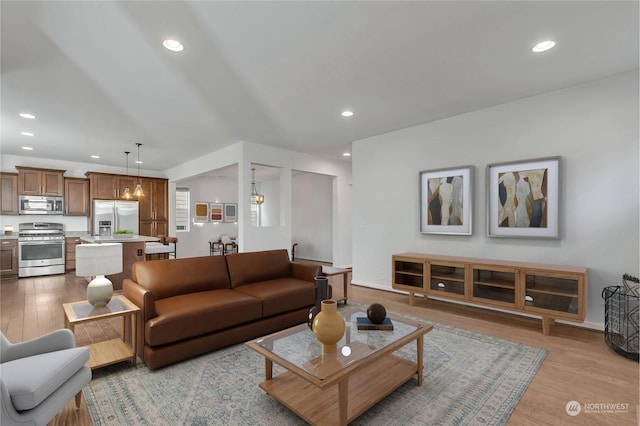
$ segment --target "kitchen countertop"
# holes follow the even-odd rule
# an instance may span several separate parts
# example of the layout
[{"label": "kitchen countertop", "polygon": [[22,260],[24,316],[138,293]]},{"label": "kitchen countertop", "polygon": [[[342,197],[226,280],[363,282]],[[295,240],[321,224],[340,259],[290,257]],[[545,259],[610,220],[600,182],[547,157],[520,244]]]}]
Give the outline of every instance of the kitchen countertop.
[{"label": "kitchen countertop", "polygon": [[144,236],[138,235],[128,236],[116,235],[108,237],[100,236],[93,236],[85,235],[79,237],[82,241],[90,243],[109,242],[131,243],[134,242],[156,242],[161,240],[156,237]]}]

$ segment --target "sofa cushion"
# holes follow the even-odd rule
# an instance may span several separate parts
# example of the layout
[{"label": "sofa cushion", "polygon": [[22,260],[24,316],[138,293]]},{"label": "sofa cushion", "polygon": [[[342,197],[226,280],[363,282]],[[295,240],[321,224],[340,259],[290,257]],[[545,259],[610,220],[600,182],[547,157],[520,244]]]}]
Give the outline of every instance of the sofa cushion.
[{"label": "sofa cushion", "polygon": [[314,283],[306,281],[290,278],[285,278],[244,285],[236,288],[235,290],[255,297],[262,300],[262,313],[263,317],[267,317],[307,307],[314,305],[315,301]]},{"label": "sofa cushion", "polygon": [[33,409],[59,388],[86,364],[89,359],[90,352],[88,347],[79,347],[45,353],[17,359],[9,362],[2,363],[2,379],[8,391],[14,408],[19,411]]},{"label": "sofa cushion", "polygon": [[225,256],[226,258],[232,288],[236,288],[243,285],[275,279],[290,277],[290,270],[288,253],[286,249],[279,250],[274,250],[255,252],[247,252]]},{"label": "sofa cushion", "polygon": [[155,300],[167,298],[183,294],[188,294],[218,289],[230,289],[230,283],[225,260],[223,256],[205,256],[199,257],[139,262],[134,263],[132,270],[132,279],[153,293]]},{"label": "sofa cushion", "polygon": [[156,301],[155,305],[158,316],[148,321],[145,326],[145,340],[147,345],[154,346],[162,345],[214,332],[256,320],[261,318],[262,312],[262,303],[260,299],[247,294],[228,289],[215,290],[181,295]]}]

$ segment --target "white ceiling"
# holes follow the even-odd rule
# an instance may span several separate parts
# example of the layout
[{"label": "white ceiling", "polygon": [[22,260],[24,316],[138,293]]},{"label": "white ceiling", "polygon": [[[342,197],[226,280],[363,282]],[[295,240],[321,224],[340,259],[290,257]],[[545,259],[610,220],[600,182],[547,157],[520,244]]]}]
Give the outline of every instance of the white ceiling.
[{"label": "white ceiling", "polygon": [[[135,152],[135,142],[141,142],[142,169],[164,170],[242,140],[338,159],[352,141],[588,81],[638,68],[638,2],[587,1],[531,2],[397,2],[118,2],[114,1],[52,2],[1,1],[1,153],[121,166],[125,163],[124,150]],[[555,49],[540,55],[529,50],[536,42],[550,38],[558,41]],[[182,53],[172,53],[161,46],[166,37],[178,38],[186,47]],[[339,115],[345,107],[356,113],[350,120]],[[17,116],[25,110],[38,117],[30,121]],[[34,138],[19,135],[24,130],[36,132]],[[21,150],[24,145],[35,147],[32,152]],[[102,156],[100,160],[90,160],[91,153]]]}]

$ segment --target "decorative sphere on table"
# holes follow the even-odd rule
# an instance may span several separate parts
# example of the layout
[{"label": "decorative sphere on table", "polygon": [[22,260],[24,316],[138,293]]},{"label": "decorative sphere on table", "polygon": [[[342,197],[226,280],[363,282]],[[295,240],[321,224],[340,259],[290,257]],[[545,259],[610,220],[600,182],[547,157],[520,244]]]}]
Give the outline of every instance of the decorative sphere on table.
[{"label": "decorative sphere on table", "polygon": [[383,322],[386,317],[386,311],[385,307],[381,304],[377,303],[373,303],[368,307],[367,312],[367,316],[370,321],[375,324],[379,324]]}]

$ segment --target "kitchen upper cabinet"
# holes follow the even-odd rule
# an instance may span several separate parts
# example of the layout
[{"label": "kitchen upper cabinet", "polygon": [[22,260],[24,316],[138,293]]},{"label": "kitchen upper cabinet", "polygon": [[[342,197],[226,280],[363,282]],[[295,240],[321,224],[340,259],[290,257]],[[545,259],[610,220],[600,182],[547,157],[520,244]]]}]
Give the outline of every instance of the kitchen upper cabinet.
[{"label": "kitchen upper cabinet", "polygon": [[89,187],[89,180],[82,178],[64,178],[65,190],[64,202],[65,210],[65,215],[70,216],[90,216]]},{"label": "kitchen upper cabinet", "polygon": [[15,166],[18,171],[18,195],[35,195],[60,196],[64,196],[64,170],[47,169],[43,169],[19,166]]},{"label": "kitchen upper cabinet", "polygon": [[88,172],[84,174],[90,179],[90,188],[91,199],[97,199],[118,200],[123,199],[126,187],[128,187],[132,196],[132,200],[136,199],[133,195],[138,178],[134,176],[109,174],[94,172]]},{"label": "kitchen upper cabinet", "polygon": [[1,184],[0,188],[1,192],[0,197],[0,215],[19,215],[18,198],[18,174],[2,172],[0,175]]},{"label": "kitchen upper cabinet", "polygon": [[99,173],[88,172],[84,175],[88,176],[90,183],[90,199],[114,199],[116,196],[116,189],[117,179],[116,175]]}]

